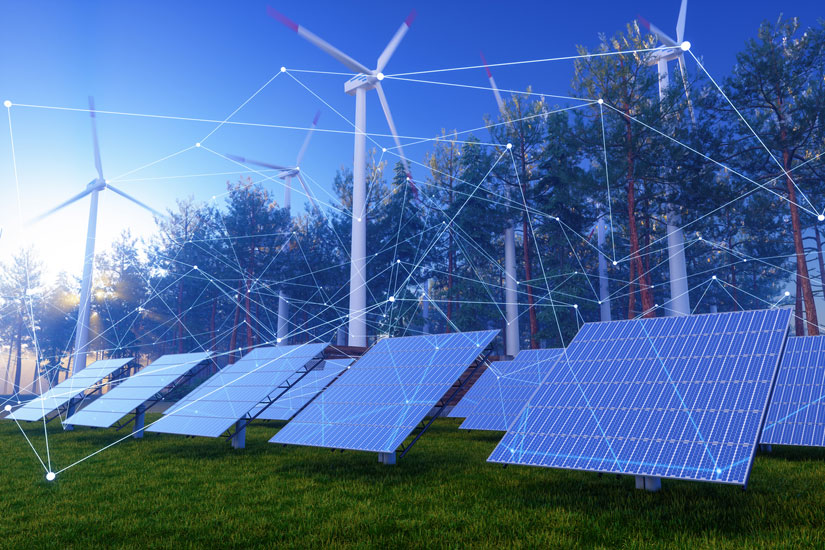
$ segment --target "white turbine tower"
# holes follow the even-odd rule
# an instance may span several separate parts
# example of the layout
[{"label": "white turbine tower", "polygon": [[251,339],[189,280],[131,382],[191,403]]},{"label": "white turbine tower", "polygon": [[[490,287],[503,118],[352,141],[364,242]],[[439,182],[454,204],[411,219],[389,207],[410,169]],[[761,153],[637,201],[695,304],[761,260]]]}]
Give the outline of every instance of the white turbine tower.
[{"label": "white turbine tower", "polygon": [[349,305],[349,326],[348,345],[365,347],[367,343],[366,308],[367,283],[366,272],[366,92],[373,89],[377,91],[382,108],[402,162],[406,170],[408,182],[412,185],[411,173],[402,148],[381,83],[384,78],[383,70],[410,27],[415,15],[414,9],[399,28],[378,58],[376,68],[371,70],[311,32],[268,6],[267,13],[309,42],[328,54],[357,74],[345,83],[344,92],[356,98],[353,187],[351,262]]},{"label": "white turbine tower", "polygon": [[[518,298],[516,270],[515,231],[512,220],[508,219],[507,226],[504,231],[505,273],[505,318],[506,322],[505,341],[505,354],[513,357],[520,352],[519,335]],[[512,125],[506,114],[505,105],[486,60],[481,53],[482,59],[501,117],[506,119],[507,124]],[[507,200],[511,200],[509,186],[507,192]]]},{"label": "white turbine tower", "polygon": [[[297,177],[306,195],[316,209],[317,205],[301,173],[301,164],[320,116],[320,110],[315,116],[297,156],[294,167],[289,167],[257,161],[234,155],[225,155],[229,158],[242,164],[248,164],[281,171],[276,177],[284,180],[284,208],[291,212],[291,181],[293,177]],[[285,291],[279,290],[278,313],[277,340],[278,345],[287,345],[289,330],[288,320],[289,316],[289,301]]]},{"label": "white turbine tower", "polygon": [[75,202],[88,195],[91,196],[85,249],[80,294],[80,298],[75,335],[75,347],[72,374],[76,374],[85,368],[88,349],[89,324],[91,304],[91,289],[95,249],[98,197],[100,192],[107,189],[125,198],[159,217],[164,217],[164,215],[110,184],[104,179],[99,149],[93,98],[89,97],[89,108],[92,125],[92,134],[95,164],[97,172],[97,178],[88,183],[85,190],[35,218],[29,223],[34,223]]},{"label": "white turbine tower", "polygon": [[[679,224],[681,220],[679,214],[671,207],[667,217],[668,253],[670,292],[670,306],[667,310],[669,314],[678,316],[687,315],[691,313],[684,247],[684,234]],[[687,0],[682,0],[676,27],[677,39],[673,40],[665,33],[642,17],[638,18],[641,24],[653,34],[663,45],[674,48],[673,50],[664,50],[651,56],[650,65],[656,64],[658,71],[660,104],[665,100],[669,83],[669,75],[668,62],[674,59],[678,60],[692,122],[694,118],[692,105],[690,101],[686,76],[687,76],[683,54],[690,49],[690,42],[683,41],[687,4]]]}]

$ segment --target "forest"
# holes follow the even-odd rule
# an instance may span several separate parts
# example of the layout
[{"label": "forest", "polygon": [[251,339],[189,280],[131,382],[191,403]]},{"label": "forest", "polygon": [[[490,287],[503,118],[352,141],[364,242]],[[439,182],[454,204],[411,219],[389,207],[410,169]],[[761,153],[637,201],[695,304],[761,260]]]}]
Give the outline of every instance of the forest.
[{"label": "forest", "polygon": [[[690,56],[686,81],[674,70],[666,96],[660,100],[657,71],[648,58],[657,41],[634,22],[592,47],[579,46],[569,95],[590,100],[561,104],[528,90],[504,97],[504,110],[479,119],[485,129],[474,135],[443,129],[424,158],[415,159],[415,181],[407,181],[404,165],[389,163],[373,150],[368,167],[368,325],[371,337],[504,328],[504,229],[515,230],[521,348],[560,347],[571,339],[583,323],[600,320],[599,258],[606,258],[612,319],[664,316],[669,298],[667,224],[680,225],[684,231],[691,306],[695,313],[794,306],[796,334],[820,334],[815,302],[825,296],[822,238],[825,162],[825,20],[803,29],[796,19],[783,17],[762,25],[742,47],[726,78],[714,82]],[[203,204],[183,198],[160,219],[153,237],[137,240],[127,230],[95,258],[90,346],[100,355],[146,357],[203,349],[217,350],[230,362],[252,346],[276,342],[279,292],[287,295],[290,306],[289,342],[335,341],[347,326],[352,170],[343,166],[330,184],[336,199],[319,208],[309,204],[293,215],[274,200],[271,183],[240,177],[228,182],[225,200]],[[0,366],[15,393],[20,390],[23,354],[35,357],[41,373],[70,370],[80,280],[65,272],[50,280],[35,248],[24,248],[0,266]],[[600,247],[596,228],[601,218],[608,230]]]}]

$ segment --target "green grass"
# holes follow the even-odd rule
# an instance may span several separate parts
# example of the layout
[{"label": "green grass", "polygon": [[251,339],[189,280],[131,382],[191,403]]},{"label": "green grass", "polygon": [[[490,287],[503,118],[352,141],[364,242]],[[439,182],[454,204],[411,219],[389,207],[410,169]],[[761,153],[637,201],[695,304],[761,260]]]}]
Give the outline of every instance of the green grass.
[{"label": "green grass", "polygon": [[[438,420],[403,460],[393,467],[378,465],[377,454],[279,446],[266,443],[280,424],[262,423],[249,427],[245,450],[232,450],[227,441],[148,434],[142,441],[127,440],[62,473],[55,482],[45,482],[43,470],[13,421],[0,421],[0,548],[64,548],[325,547],[330,546],[448,548],[462,547],[627,548],[825,548],[825,449],[778,448],[757,457],[747,491],[731,486],[664,480],[660,494],[634,490],[634,478],[527,467],[503,467],[485,462],[502,434],[459,431],[457,420]],[[50,438],[52,461],[57,470],[117,439],[120,432],[79,428],[64,434],[53,421]],[[41,424],[24,426],[38,449],[45,447]]]}]

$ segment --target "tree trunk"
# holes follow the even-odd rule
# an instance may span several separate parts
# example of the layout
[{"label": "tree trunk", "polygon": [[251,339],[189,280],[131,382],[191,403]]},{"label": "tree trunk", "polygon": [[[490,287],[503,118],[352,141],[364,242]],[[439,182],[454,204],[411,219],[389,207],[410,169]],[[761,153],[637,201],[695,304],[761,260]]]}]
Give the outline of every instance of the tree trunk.
[{"label": "tree trunk", "polygon": [[628,287],[629,291],[628,294],[629,298],[628,307],[628,319],[633,319],[635,316],[634,312],[635,308],[635,263],[631,261],[629,267],[629,283]]},{"label": "tree trunk", "polygon": [[240,301],[241,297],[240,295],[243,289],[243,280],[241,280],[238,287],[238,291],[236,295],[234,318],[232,331],[230,339],[229,350],[229,359],[228,357],[229,364],[233,364],[236,359],[235,357],[237,345],[237,335],[240,318],[240,308],[241,310]]},{"label": "tree trunk", "polygon": [[536,335],[538,330],[536,314],[534,304],[531,262],[529,228],[529,224],[526,211],[523,217],[523,255],[525,275],[525,284],[527,295],[529,320],[530,324],[530,349],[538,349],[538,343],[536,339]]},{"label": "tree trunk", "polygon": [[805,318],[807,322],[807,336],[819,335],[818,319],[804,248],[801,225],[796,201],[795,188],[792,180],[789,175],[791,158],[790,151],[783,149],[783,165],[786,175],[786,182],[789,196],[793,235],[797,264],[797,278],[801,288],[805,311]]},{"label": "tree trunk", "polygon": [[636,279],[639,286],[641,301],[641,305],[644,317],[654,317],[653,302],[648,282],[648,276],[644,269],[639,249],[639,239],[636,221],[636,214],[634,168],[635,160],[632,145],[632,129],[629,116],[629,108],[625,107],[624,111],[626,115],[627,162],[628,163],[627,176],[628,223],[629,229],[631,262],[635,263]]}]

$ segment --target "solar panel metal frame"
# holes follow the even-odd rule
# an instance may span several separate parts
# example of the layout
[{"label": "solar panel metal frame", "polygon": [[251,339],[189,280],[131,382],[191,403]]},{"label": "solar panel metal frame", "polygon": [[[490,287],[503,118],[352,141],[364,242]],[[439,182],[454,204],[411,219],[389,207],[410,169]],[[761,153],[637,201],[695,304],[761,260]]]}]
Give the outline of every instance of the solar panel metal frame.
[{"label": "solar panel metal frame", "polygon": [[[167,354],[160,357],[136,373],[124,380],[114,388],[78,411],[64,422],[69,425],[107,428],[115,425],[119,430],[135,421],[136,415],[124,423],[120,422],[125,416],[141,407],[145,409],[161,399],[165,393],[196,374],[195,369],[201,370],[206,367],[213,354],[212,352],[195,352],[179,354]],[[128,403],[128,407],[124,407],[124,402]]]},{"label": "solar panel metal frame", "polygon": [[812,447],[825,447],[825,335],[788,338],[771,399],[760,441],[764,445],[786,445]]},{"label": "solar panel metal frame", "polygon": [[[101,392],[104,385],[111,386],[125,377],[127,368],[133,357],[123,358],[106,359],[96,361],[22,406],[9,413],[5,418],[13,420],[32,421],[40,421],[56,411],[58,413],[51,418],[59,417],[61,409],[67,409],[70,404],[81,402],[94,393]],[[102,385],[105,379],[110,380]],[[52,401],[47,405],[43,402]],[[21,413],[27,416],[21,418]]]},{"label": "solar panel metal frame", "polygon": [[[290,389],[323,360],[323,352],[329,345],[325,343],[307,343],[289,346],[255,348],[235,363],[226,367],[205,381],[164,413],[163,417],[148,427],[146,431],[205,437],[232,437],[243,429],[273,402]],[[256,397],[254,402],[247,400],[231,416],[204,415],[197,409],[186,415],[179,412],[199,402],[201,407],[213,407],[216,411],[227,405],[236,406],[228,395],[233,392],[236,402],[245,388],[252,388],[248,391]],[[194,426],[186,431],[179,427],[173,429],[174,420],[187,419]],[[277,383],[270,381],[264,383],[260,378],[274,377],[274,373],[285,373]],[[206,399],[221,391],[227,399]],[[283,367],[276,366],[294,359],[294,364]],[[207,429],[210,422],[222,429]],[[256,366],[251,370],[244,371],[251,363]],[[274,352],[278,352],[275,357],[265,357]],[[198,422],[203,429],[194,429]],[[246,386],[237,382],[245,380]],[[227,382],[218,382],[228,378]]]},{"label": "solar panel metal frame", "polygon": [[[332,384],[300,412],[271,439],[271,443],[378,452],[380,456],[396,453],[402,458],[443,411],[447,403],[470,379],[472,372],[462,379],[468,368],[477,369],[490,353],[490,345],[499,330],[389,338],[378,341]],[[354,428],[366,435],[371,430],[386,430],[394,435],[384,443],[359,445],[347,443],[339,437],[328,443],[325,436],[331,431],[330,426],[339,433]],[[339,411],[326,414],[323,409],[328,406],[343,409],[349,406],[359,413],[345,418],[339,418]],[[369,390],[371,401],[346,401],[350,392]],[[383,410],[394,410],[398,423],[379,425]],[[414,400],[402,390],[405,385],[418,392],[427,385],[431,386],[430,395],[415,395]],[[430,353],[430,363],[421,368],[420,359],[412,360],[415,354]],[[365,383],[372,376],[377,383],[377,377],[385,375],[382,371],[389,371],[385,384]],[[300,437],[302,432],[315,430],[316,439],[308,440]],[[344,421],[356,418],[365,419],[364,423],[358,424]],[[427,415],[435,406],[437,411],[427,422]],[[417,376],[412,383],[405,384],[409,375]],[[452,364],[446,361],[451,355],[456,356]],[[320,423],[312,421],[317,417],[326,420]],[[428,385],[425,378],[429,373],[431,377]],[[327,418],[337,420],[333,423],[327,422]],[[441,366],[433,362],[445,361]],[[319,432],[321,441],[316,440]]]},{"label": "solar panel metal frame", "polygon": [[[639,358],[648,360],[648,373],[655,373],[660,377],[664,371],[670,381],[664,380],[663,385],[667,383],[671,386],[678,384],[671,376],[670,371],[684,373],[689,367],[695,369],[694,374],[702,374],[705,378],[699,382],[718,384],[741,384],[735,397],[742,397],[743,381],[734,377],[727,379],[718,378],[721,374],[719,362],[725,364],[744,358],[744,373],[758,376],[753,381],[755,389],[746,394],[754,408],[745,410],[753,414],[753,419],[744,414],[745,419],[739,430],[740,440],[735,442],[723,440],[717,450],[720,458],[716,458],[709,450],[701,431],[691,415],[681,425],[683,435],[692,423],[705,450],[700,449],[698,466],[672,460],[666,464],[653,463],[654,468],[643,468],[644,463],[633,465],[624,456],[622,460],[613,452],[612,447],[608,444],[609,451],[614,454],[614,459],[603,453],[599,456],[576,454],[566,449],[562,452],[549,452],[560,450],[546,443],[550,436],[546,435],[542,438],[534,437],[531,444],[537,441],[544,445],[543,452],[539,453],[530,444],[529,451],[534,455],[541,455],[548,460],[543,463],[539,460],[526,461],[515,458],[517,448],[522,457],[528,451],[524,444],[525,436],[522,436],[521,446],[513,443],[520,433],[531,433],[538,422],[545,418],[545,423],[535,429],[542,430],[556,428],[546,418],[550,413],[535,413],[542,405],[542,399],[548,398],[562,384],[555,384],[550,378],[553,373],[565,373],[573,375],[573,383],[567,385],[574,388],[588,403],[586,393],[581,388],[582,384],[588,383],[588,379],[575,380],[576,372],[571,367],[566,370],[555,368],[536,391],[520,415],[522,421],[506,434],[490,456],[487,461],[508,464],[522,464],[584,471],[642,476],[653,478],[664,478],[711,482],[716,483],[746,486],[766,415],[768,402],[776,377],[779,362],[785,342],[787,330],[792,310],[785,308],[734,313],[711,314],[626,321],[617,321],[606,323],[587,323],[573,340],[558,361],[568,366],[573,362],[578,362],[584,355],[602,351],[596,344],[582,346],[582,341],[601,332],[607,332],[600,341],[616,334],[616,330],[640,330],[645,333],[643,340],[654,338],[675,338],[668,347],[660,345],[661,352],[654,346],[636,346],[634,354],[620,357],[618,361],[625,360],[632,361]],[[667,354],[676,348],[675,340],[684,339],[680,350],[684,350],[687,345],[687,337],[672,325],[669,334],[662,334],[663,325],[656,327],[651,323],[682,323],[683,328],[685,323],[703,323],[698,329],[724,328],[724,331],[712,330],[707,334],[701,332],[693,337],[703,347],[700,351],[705,352],[713,342],[713,352],[725,348],[731,353],[734,341],[738,350],[743,350],[750,345],[754,349],[765,347],[762,354],[740,354],[701,356],[701,360],[707,359],[708,363],[700,373],[701,362],[694,365],[677,356],[682,363],[671,361],[671,356]],[[593,412],[594,406],[587,404],[581,411],[589,413],[601,431],[601,435],[591,436],[594,441],[601,439],[607,441],[612,438],[619,439],[610,432],[604,431],[599,420]],[[611,383],[626,373],[621,372],[621,362],[616,366],[616,358],[590,357],[593,362],[605,363],[614,366]],[[734,457],[738,457],[735,449],[737,445],[743,448],[740,461],[726,458],[725,470],[719,467],[722,454],[719,450],[729,450],[733,448]],[[628,353],[634,342],[638,343],[639,338],[619,338],[621,348],[609,348],[617,353],[623,349]],[[634,432],[624,432],[622,438],[635,441],[633,451],[645,438]],[[706,405],[703,414],[713,410],[711,403],[697,402],[698,394],[690,397],[696,405]],[[688,411],[696,412],[700,407],[689,407],[679,391],[674,391]],[[716,462],[712,468],[701,467],[706,454]],[[595,462],[596,466],[586,467],[579,464],[584,461]],[[661,426],[665,415],[663,411],[659,416],[657,428]],[[631,465],[622,470],[613,466],[618,463]],[[725,423],[720,421],[712,424],[709,428],[714,429]],[[726,419],[727,427],[733,425],[733,415]],[[570,460],[572,464],[564,465],[552,461]],[[697,444],[695,439],[684,442],[677,440],[677,443]],[[578,375],[587,374],[582,366],[578,371]],[[707,380],[710,374],[718,375],[715,380]],[[701,470],[710,470],[708,475],[700,475]],[[613,326],[613,331],[609,333],[605,326]],[[694,475],[686,475],[685,470],[694,471]],[[660,455],[665,446],[663,442],[659,447]],[[735,332],[735,338],[728,334],[731,329]],[[673,429],[676,425],[675,421],[670,424],[669,429]],[[760,326],[754,327],[753,322],[762,322]],[[665,364],[665,360],[670,362],[670,370]],[[649,379],[646,383],[652,388],[653,384]],[[752,323],[742,327],[743,321]],[[644,348],[652,348],[654,352],[651,356],[649,349]],[[695,383],[696,376],[688,382]],[[595,400],[602,396],[592,395]],[[645,452],[642,458],[646,458],[649,453]],[[670,470],[681,470],[678,474]],[[712,327],[708,323],[718,323]],[[740,329],[744,329],[744,333],[740,335]],[[648,389],[648,399],[652,389]],[[727,334],[726,341],[721,337]],[[674,417],[680,412],[677,408]],[[624,449],[620,447],[619,452],[623,453]],[[623,421],[629,416],[625,413]],[[654,442],[656,438],[647,438]],[[675,457],[675,450],[670,456]],[[743,382],[750,383],[747,378]],[[648,443],[647,450],[652,447]],[[707,439],[712,445],[713,440]],[[713,366],[718,370],[713,372]],[[744,438],[747,430],[747,440]],[[700,423],[705,420],[702,416]],[[752,368],[755,372],[749,373]],[[720,411],[725,409],[719,406]],[[647,355],[641,356],[645,351]],[[674,399],[671,394],[670,401]],[[600,419],[608,421],[613,419]],[[610,391],[603,394],[609,395]],[[669,401],[662,405],[668,405]]]},{"label": "solar panel metal frame", "polygon": [[555,365],[562,350],[557,349],[522,350],[513,360],[493,362],[447,416],[465,419],[458,428],[468,430],[507,431],[543,379]]},{"label": "solar panel metal frame", "polygon": [[[267,407],[259,406],[262,410],[255,416],[260,420],[289,420],[304,408],[339,377],[342,373],[346,371],[355,360],[351,358],[338,358],[334,359],[325,359],[322,365],[317,366],[282,395],[275,400]],[[297,399],[297,405],[291,405]]]}]

